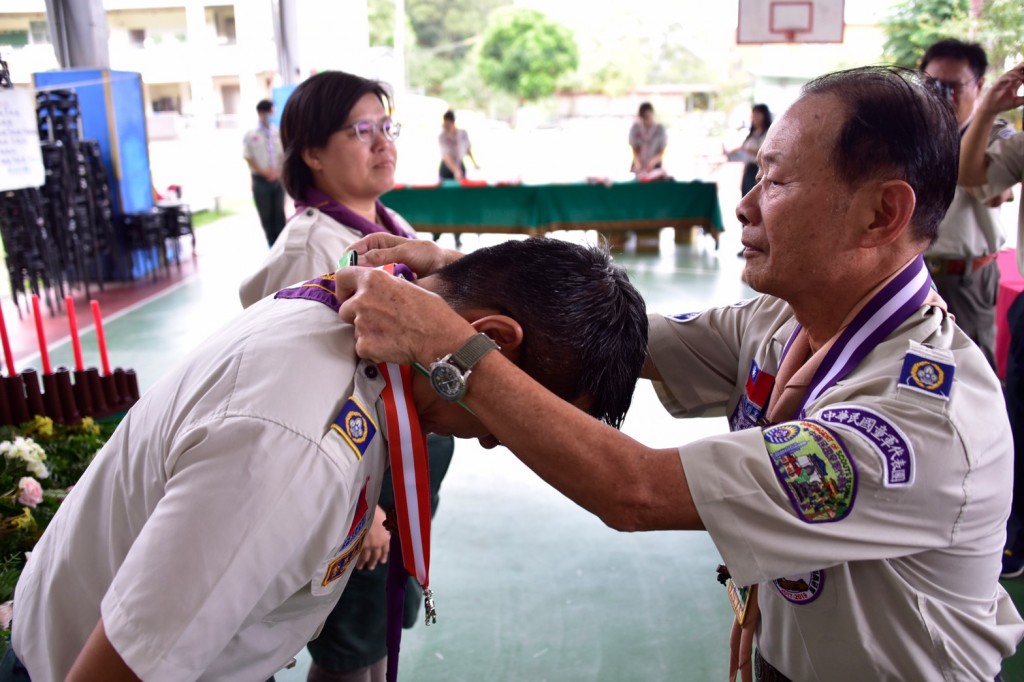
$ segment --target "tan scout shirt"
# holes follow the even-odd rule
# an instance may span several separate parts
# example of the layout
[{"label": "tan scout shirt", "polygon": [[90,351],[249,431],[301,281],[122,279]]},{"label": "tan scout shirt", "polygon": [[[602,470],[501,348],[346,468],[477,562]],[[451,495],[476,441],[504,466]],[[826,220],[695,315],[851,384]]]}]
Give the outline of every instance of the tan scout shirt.
[{"label": "tan scout shirt", "polygon": [[[933,680],[993,680],[1024,634],[1024,624],[998,579],[1011,491],[1013,449],[999,384],[980,352],[940,310],[922,306],[844,377],[807,404],[802,419],[767,428],[758,427],[768,389],[796,323],[788,304],[766,295],[738,306],[715,309],[678,320],[652,315],[650,353],[664,381],[655,385],[666,406],[674,415],[729,414],[735,431],[679,447],[680,455],[693,498],[704,523],[738,585],[758,584],[761,619],[757,644],[766,660],[794,681]],[[829,492],[835,485],[845,491],[841,506]]]},{"label": "tan scout shirt", "polygon": [[[374,366],[356,360],[351,329],[341,325],[331,307],[309,301],[268,299],[251,308],[198,348],[141,398],[70,494],[32,554],[16,592],[14,648],[35,680],[63,679],[102,614],[108,638],[132,670],[146,681],[267,680],[312,639],[340,596],[376,504],[386,460],[383,412],[376,407],[383,383]],[[353,395],[367,415],[358,425],[361,453],[331,426]]]},{"label": "tan scout shirt", "polygon": [[[315,208],[308,207],[291,219],[272,247],[266,259],[257,271],[243,281],[239,290],[239,297],[244,308],[265,297],[285,287],[337,270],[339,260],[351,245],[363,236],[359,231],[342,224]],[[416,231],[396,212],[386,209],[396,224],[404,228],[412,235]]]}]

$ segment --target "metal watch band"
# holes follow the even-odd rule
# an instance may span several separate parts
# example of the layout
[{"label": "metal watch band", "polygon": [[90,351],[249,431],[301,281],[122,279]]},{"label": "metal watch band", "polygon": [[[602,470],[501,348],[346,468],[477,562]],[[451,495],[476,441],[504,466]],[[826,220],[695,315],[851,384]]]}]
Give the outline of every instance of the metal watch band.
[{"label": "metal watch band", "polygon": [[455,365],[465,373],[469,370],[490,351],[499,349],[499,346],[489,337],[483,333],[477,333],[472,337],[460,348],[448,357],[448,362]]}]

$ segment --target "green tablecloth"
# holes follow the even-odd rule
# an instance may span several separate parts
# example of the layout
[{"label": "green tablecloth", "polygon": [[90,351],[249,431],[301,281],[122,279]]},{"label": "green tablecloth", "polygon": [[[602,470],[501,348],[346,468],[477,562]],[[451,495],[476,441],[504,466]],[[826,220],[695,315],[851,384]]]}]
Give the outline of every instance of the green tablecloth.
[{"label": "green tablecloth", "polygon": [[465,187],[452,184],[434,187],[397,189],[381,197],[383,203],[399,213],[418,230],[433,232],[520,232],[535,234],[564,229],[635,230],[674,227],[702,226],[722,230],[723,222],[715,183],[665,181],[644,183],[637,182],[617,183],[612,185],[584,184]]}]

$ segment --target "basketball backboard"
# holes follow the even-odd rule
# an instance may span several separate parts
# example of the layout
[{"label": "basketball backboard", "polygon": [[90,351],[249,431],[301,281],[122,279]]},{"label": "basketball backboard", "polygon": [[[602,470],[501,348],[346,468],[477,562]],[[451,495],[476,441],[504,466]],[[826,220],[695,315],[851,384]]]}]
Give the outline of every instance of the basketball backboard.
[{"label": "basketball backboard", "polygon": [[795,42],[818,43],[842,43],[844,34],[844,0],[738,0],[739,6],[737,36],[737,43],[790,43]]}]

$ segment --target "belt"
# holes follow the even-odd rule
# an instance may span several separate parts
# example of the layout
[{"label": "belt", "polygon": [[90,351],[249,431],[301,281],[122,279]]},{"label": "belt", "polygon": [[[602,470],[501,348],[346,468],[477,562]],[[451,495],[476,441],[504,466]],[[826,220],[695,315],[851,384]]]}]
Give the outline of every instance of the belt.
[{"label": "belt", "polygon": [[961,259],[927,258],[925,260],[930,273],[934,276],[943,275],[951,275],[962,274],[969,271],[974,272],[990,264],[996,260],[997,254],[989,254],[978,258],[965,260]]}]

